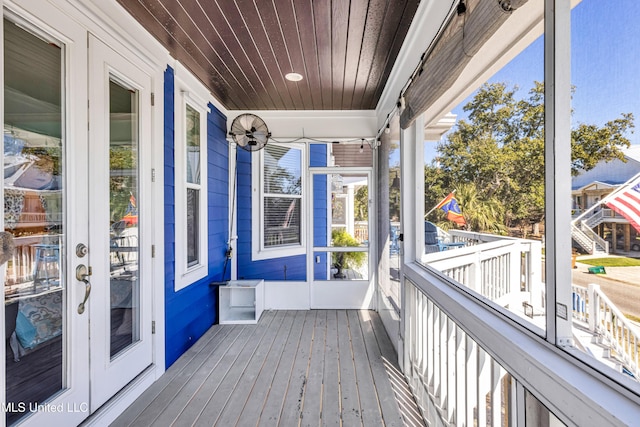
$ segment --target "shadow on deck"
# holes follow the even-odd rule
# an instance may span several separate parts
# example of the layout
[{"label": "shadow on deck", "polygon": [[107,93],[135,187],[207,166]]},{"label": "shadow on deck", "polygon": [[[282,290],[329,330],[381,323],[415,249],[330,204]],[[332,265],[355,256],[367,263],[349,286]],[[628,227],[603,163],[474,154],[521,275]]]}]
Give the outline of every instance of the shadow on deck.
[{"label": "shadow on deck", "polygon": [[372,311],[342,310],[313,310],[309,311],[265,311],[258,325],[215,325],[172,366],[111,425],[118,426],[185,425],[252,426],[337,425],[356,426],[424,426],[423,422],[411,393],[398,367],[396,354],[378,315]]}]

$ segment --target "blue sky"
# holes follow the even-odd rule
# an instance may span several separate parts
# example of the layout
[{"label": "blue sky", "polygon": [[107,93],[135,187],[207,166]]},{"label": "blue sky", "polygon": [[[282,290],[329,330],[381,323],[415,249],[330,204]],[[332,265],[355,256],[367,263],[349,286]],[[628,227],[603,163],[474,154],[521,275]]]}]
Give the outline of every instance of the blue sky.
[{"label": "blue sky", "polygon": [[[640,125],[640,2],[636,0],[584,0],[572,10],[572,58],[571,69],[572,83],[576,89],[572,103],[574,111],[573,122],[601,125],[620,116],[622,113],[634,113],[636,123]],[[543,40],[539,38],[489,80],[489,82],[505,82],[510,85],[517,85],[520,89],[517,96],[524,97],[533,84],[534,80],[543,81]],[[435,143],[425,144],[425,160],[429,161],[435,153]],[[468,102],[469,98],[451,111],[459,117],[466,117],[461,107]],[[640,143],[640,129],[635,133],[627,136],[634,145]]]}]

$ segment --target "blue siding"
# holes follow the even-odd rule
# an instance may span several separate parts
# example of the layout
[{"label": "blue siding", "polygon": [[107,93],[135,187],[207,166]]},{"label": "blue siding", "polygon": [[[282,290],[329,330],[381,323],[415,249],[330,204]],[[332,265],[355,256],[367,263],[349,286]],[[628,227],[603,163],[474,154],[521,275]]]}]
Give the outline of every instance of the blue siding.
[{"label": "blue siding", "polygon": [[[253,224],[251,190],[251,153],[238,148],[237,163],[238,188],[237,190],[238,216],[237,220],[238,228],[237,257],[239,279],[248,279],[261,278],[267,280],[287,280],[306,281],[306,255],[283,257],[256,261],[252,261],[252,247],[251,236]],[[318,233],[314,233],[314,244],[325,246],[327,242],[327,199],[326,176],[317,176],[315,183],[313,222],[308,226],[318,227]],[[314,144],[310,145],[309,165],[318,167],[327,165],[327,147],[323,144]],[[313,277],[326,279],[327,263],[327,254],[321,254],[321,264],[314,264],[316,271]]]},{"label": "blue siding", "polygon": [[[165,218],[165,325],[166,367],[171,366],[217,319],[217,289],[210,286],[210,282],[222,280],[228,237],[228,145],[226,139],[226,118],[210,104],[211,112],[207,115],[208,203],[208,261],[209,269],[207,277],[175,293],[175,172],[174,149],[175,140],[174,129],[174,70],[169,66],[165,72],[164,92],[164,137],[165,171],[164,194]],[[229,276],[229,267],[225,276]]]},{"label": "blue siding", "polygon": [[[328,236],[327,217],[329,214],[327,207],[328,200],[329,195],[327,189],[327,175],[313,175],[313,187],[314,191],[313,198],[313,204],[314,208],[313,217],[313,232],[314,246],[328,246],[329,240]],[[310,144],[310,166],[315,167],[327,166],[327,146],[324,144]],[[328,262],[328,257],[326,252],[314,253],[314,279],[319,280],[327,280]]]},{"label": "blue siding", "polygon": [[239,148],[237,154],[238,216],[237,220],[238,228],[238,242],[237,249],[238,279],[250,279],[261,278],[267,280],[293,280],[302,281],[306,280],[306,255],[301,255],[256,261],[252,261],[251,233],[252,227],[251,182],[251,153]]}]

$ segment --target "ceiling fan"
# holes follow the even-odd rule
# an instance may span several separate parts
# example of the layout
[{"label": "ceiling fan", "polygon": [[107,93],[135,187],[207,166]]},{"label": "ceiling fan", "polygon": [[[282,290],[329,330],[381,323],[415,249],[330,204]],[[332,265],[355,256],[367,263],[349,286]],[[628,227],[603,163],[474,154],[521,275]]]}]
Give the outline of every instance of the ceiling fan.
[{"label": "ceiling fan", "polygon": [[271,135],[265,122],[259,117],[250,113],[246,113],[238,116],[233,120],[229,133],[235,143],[247,151],[257,151],[263,148],[267,143]]}]

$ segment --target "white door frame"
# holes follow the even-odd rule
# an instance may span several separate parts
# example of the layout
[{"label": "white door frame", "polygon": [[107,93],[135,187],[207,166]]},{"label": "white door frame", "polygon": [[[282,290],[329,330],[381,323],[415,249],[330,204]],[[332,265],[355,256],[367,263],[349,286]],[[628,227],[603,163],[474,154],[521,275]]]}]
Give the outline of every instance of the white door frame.
[{"label": "white door frame", "polygon": [[[335,248],[329,246],[316,248],[313,244],[313,228],[312,224],[307,231],[307,280],[309,284],[309,300],[311,309],[337,308],[344,309],[370,309],[375,308],[376,283],[375,264],[375,239],[369,239],[368,260],[369,276],[367,280],[337,280],[315,281],[314,276],[315,251],[330,251]],[[376,220],[375,195],[373,181],[373,167],[312,167],[308,169],[309,195],[309,218],[313,217],[314,190],[313,175],[344,174],[361,174],[367,177],[369,205],[368,216],[368,232],[370,237],[374,236]],[[327,212],[331,216],[331,209],[329,205]]]},{"label": "white door frame", "polygon": [[[90,230],[89,257],[94,273],[90,280],[94,281],[90,304],[91,407],[93,412],[153,363],[152,324],[151,222],[151,174],[143,172],[151,170],[150,161],[152,133],[151,128],[151,104],[152,76],[145,72],[134,57],[125,57],[91,35],[89,39],[89,85],[90,115],[89,182],[91,187],[88,200],[90,212],[89,223]],[[109,267],[110,249],[108,226],[109,222],[109,116],[109,82],[113,80],[138,93],[138,174],[139,178],[137,199],[138,215],[141,219],[138,225],[138,285],[140,291],[138,309],[140,339],[112,359],[110,355],[110,271]]]}]

